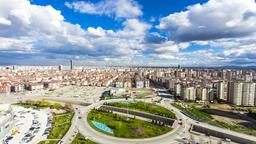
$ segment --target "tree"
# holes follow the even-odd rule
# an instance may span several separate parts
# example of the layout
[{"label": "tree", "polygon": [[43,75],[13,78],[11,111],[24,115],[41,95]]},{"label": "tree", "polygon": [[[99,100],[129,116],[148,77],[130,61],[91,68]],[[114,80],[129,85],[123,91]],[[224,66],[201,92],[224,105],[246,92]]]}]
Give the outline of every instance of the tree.
[{"label": "tree", "polygon": [[53,108],[57,109],[61,109],[62,108],[62,104],[58,102],[56,102],[52,105],[53,107]]},{"label": "tree", "polygon": [[39,102],[41,107],[50,107],[51,106],[50,102],[43,100]]}]

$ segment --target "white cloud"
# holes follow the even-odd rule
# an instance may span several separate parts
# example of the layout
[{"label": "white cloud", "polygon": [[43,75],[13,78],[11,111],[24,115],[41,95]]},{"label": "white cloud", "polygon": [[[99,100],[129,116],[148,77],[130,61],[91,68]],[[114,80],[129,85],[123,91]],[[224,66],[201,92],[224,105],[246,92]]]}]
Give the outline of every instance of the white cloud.
[{"label": "white cloud", "polygon": [[[61,12],[55,9],[51,6],[40,6],[31,4],[29,0],[0,0],[0,61],[10,58],[17,58],[21,62],[32,60],[38,62],[43,61],[47,62],[47,59],[54,59],[54,64],[70,58],[77,59],[82,62],[93,64],[128,64],[145,64],[144,57],[149,64],[165,64],[172,63],[206,65],[212,65],[231,63],[234,61],[242,61],[251,62],[255,61],[256,53],[255,44],[256,36],[242,36],[244,29],[246,23],[253,34],[252,24],[247,24],[254,21],[253,5],[242,6],[240,11],[244,11],[245,7],[248,6],[249,12],[244,12],[244,21],[239,21],[238,17],[230,18],[233,14],[227,13],[229,16],[225,16],[219,5],[212,5],[208,6],[210,2],[227,2],[223,0],[212,0],[206,4],[193,6],[189,7],[187,11],[163,18],[158,28],[165,30],[169,35],[180,36],[181,32],[185,32],[192,35],[188,30],[194,30],[197,25],[200,29],[209,28],[205,33],[193,33],[198,39],[199,35],[205,36],[211,34],[221,33],[222,28],[225,27],[232,34],[234,27],[242,33],[238,38],[231,37],[205,41],[205,39],[186,42],[171,40],[157,32],[149,32],[152,26],[136,18],[138,15],[131,16],[134,18],[125,16],[122,12],[114,12],[108,13],[104,11],[103,15],[113,16],[117,18],[123,18],[122,23],[123,28],[115,30],[108,30],[101,27],[89,27],[85,30],[78,24],[74,24],[67,22]],[[193,14],[199,17],[202,12],[209,16],[212,15],[217,18],[223,17],[224,22],[218,19],[216,23],[225,23],[225,26],[212,26],[199,18],[194,18]],[[212,50],[183,50],[190,48],[192,44],[194,49],[198,45],[212,48]],[[206,12],[205,7],[209,8],[212,7],[212,11],[218,8],[220,9],[219,13],[211,14]],[[242,13],[236,12],[241,18]],[[104,2],[109,4],[112,0]],[[236,1],[236,7],[240,8]],[[91,5],[94,7],[100,3]],[[169,22],[173,22],[172,26]]]},{"label": "white cloud", "polygon": [[250,35],[256,32],[256,4],[254,0],[218,0],[211,0],[204,4],[198,4],[187,7],[187,10],[182,12],[171,14],[166,17],[160,19],[160,24],[156,27],[168,33],[171,38],[183,41],[204,40],[208,40],[224,38],[241,37]]},{"label": "white cloud", "polygon": [[136,55],[142,54],[146,47],[142,44],[144,38],[151,26],[151,25],[134,18],[132,19],[126,19],[123,23],[124,28],[115,31],[111,30],[106,30],[101,27],[94,28],[90,27],[86,30],[82,29],[80,25],[67,22],[59,11],[50,6],[40,6],[31,4],[29,0],[9,0],[11,1],[0,0],[0,15],[1,19],[0,28],[0,54],[3,54],[4,51],[21,52],[28,54],[32,54],[36,56],[43,55],[46,57],[55,58],[74,56],[78,56],[82,58],[82,55],[95,57],[95,58],[104,56],[117,58],[127,56],[132,57]]},{"label": "white cloud", "polygon": [[105,30],[100,27],[97,27],[96,29],[92,27],[89,27],[87,30],[90,35],[95,36],[105,36],[106,34]]},{"label": "white cloud", "polygon": [[140,7],[135,1],[131,0],[104,0],[99,2],[94,4],[94,3],[84,1],[80,1],[69,3],[71,2],[65,2],[65,4],[68,8],[73,9],[81,13],[85,13],[99,15],[113,16],[116,18],[135,18],[142,15],[143,14],[140,8]]},{"label": "white cloud", "polygon": [[176,43],[173,41],[166,41],[162,43],[148,44],[147,43],[147,47],[151,47],[153,52],[150,52],[154,54],[150,54],[155,58],[160,59],[170,59],[181,60],[182,58],[177,55],[183,52],[180,52],[181,49],[184,49],[188,47],[190,45],[187,43]]},{"label": "white cloud", "polygon": [[15,39],[0,37],[0,50],[5,51],[14,51],[19,52],[30,51],[32,48],[33,47],[31,43],[32,41],[33,40],[24,37],[20,39]]},{"label": "white cloud", "polygon": [[11,25],[11,21],[5,18],[1,17],[0,18],[0,25]]},{"label": "white cloud", "polygon": [[123,24],[124,25],[124,29],[120,31],[116,32],[121,36],[128,37],[130,37],[145,36],[147,32],[151,27],[151,25],[140,21],[137,19],[130,19],[126,20]]}]

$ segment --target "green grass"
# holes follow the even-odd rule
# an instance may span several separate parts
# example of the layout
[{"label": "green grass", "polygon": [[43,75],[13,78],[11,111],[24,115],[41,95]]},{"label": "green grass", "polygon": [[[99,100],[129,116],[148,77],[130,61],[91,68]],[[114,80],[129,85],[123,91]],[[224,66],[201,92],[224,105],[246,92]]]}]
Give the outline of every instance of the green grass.
[{"label": "green grass", "polygon": [[169,110],[163,107],[153,104],[143,102],[137,101],[139,102],[133,102],[128,104],[124,103],[118,102],[109,103],[108,105],[114,106],[117,107],[126,108],[134,110],[136,110],[144,112],[153,114],[162,116],[174,119],[177,119],[175,114]]},{"label": "green grass", "polygon": [[48,107],[58,109],[60,109],[64,107],[59,103],[58,102],[52,103],[49,102],[44,100],[27,100],[29,101],[21,102],[20,102],[14,105],[16,105],[21,106],[27,108],[33,108],[35,109],[40,108],[44,108]]},{"label": "green grass", "polygon": [[96,144],[96,143],[88,139],[85,139],[85,138],[82,134],[78,133],[74,139],[71,144]]},{"label": "green grass", "polygon": [[250,135],[256,136],[256,130],[251,128],[249,128],[242,126],[232,125],[219,121],[215,120],[214,122],[213,120],[213,125],[224,128],[238,132],[239,132]]},{"label": "green grass", "polygon": [[113,136],[117,137],[126,138],[147,138],[161,135],[166,133],[172,130],[172,128],[165,126],[161,126],[153,124],[149,122],[133,118],[129,118],[125,116],[120,115],[102,111],[94,110],[92,110],[89,114],[87,118],[88,121],[91,126],[92,127],[97,130],[106,134],[111,135],[97,128],[93,125],[91,121],[94,120],[102,123],[106,125],[112,129],[113,131]]},{"label": "green grass", "polygon": [[186,105],[186,107],[181,106],[181,103],[178,103],[174,102],[170,104],[177,108],[181,110],[184,114],[195,120],[201,121],[202,122],[206,122],[212,125],[217,126],[223,128],[229,129],[234,131],[244,133],[250,135],[256,136],[256,130],[251,128],[248,128],[244,126],[240,125],[233,125],[220,121],[216,120],[208,113],[204,111],[202,110],[204,109],[197,108],[194,106]]},{"label": "green grass", "polygon": [[60,114],[55,114],[53,115],[53,119],[52,128],[49,135],[48,134],[48,139],[61,139],[66,133],[70,127],[71,125],[71,121],[74,114],[73,112],[66,112],[68,113]]},{"label": "green grass", "polygon": [[185,107],[181,106],[182,105],[174,102],[170,104],[177,108],[181,110],[184,114],[192,118],[193,119],[204,122],[210,121],[214,118],[211,115],[203,111],[202,110],[202,109],[197,108],[194,106],[189,107]]},{"label": "green grass", "polygon": [[56,140],[44,140],[46,141],[41,141],[38,143],[36,144],[57,144],[59,142]]}]

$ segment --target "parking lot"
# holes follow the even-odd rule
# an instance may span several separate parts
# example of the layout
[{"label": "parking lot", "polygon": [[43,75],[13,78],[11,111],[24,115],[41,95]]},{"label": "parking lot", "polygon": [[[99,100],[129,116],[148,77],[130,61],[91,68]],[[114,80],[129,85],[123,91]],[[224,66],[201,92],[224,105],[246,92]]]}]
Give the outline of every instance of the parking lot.
[{"label": "parking lot", "polygon": [[12,110],[14,117],[14,124],[12,128],[3,139],[0,140],[1,143],[6,144],[22,144],[26,143],[31,144],[35,144],[42,140],[46,139],[51,129],[52,116],[49,109],[44,109],[38,110],[25,108],[18,106],[12,106]]}]

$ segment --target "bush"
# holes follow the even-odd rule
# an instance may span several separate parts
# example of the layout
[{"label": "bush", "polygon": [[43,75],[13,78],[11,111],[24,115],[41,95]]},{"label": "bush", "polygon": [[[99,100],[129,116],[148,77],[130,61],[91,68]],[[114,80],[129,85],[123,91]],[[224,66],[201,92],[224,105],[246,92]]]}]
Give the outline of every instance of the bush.
[{"label": "bush", "polygon": [[176,117],[174,113],[167,109],[163,107],[153,104],[142,102],[139,101],[137,102],[127,104],[118,102],[109,103],[108,105],[116,107],[125,108],[136,110],[144,112],[153,114],[163,116],[174,119],[176,119]]},{"label": "bush", "polygon": [[51,106],[56,109],[61,109],[62,108],[62,104],[57,102],[56,102]]}]

